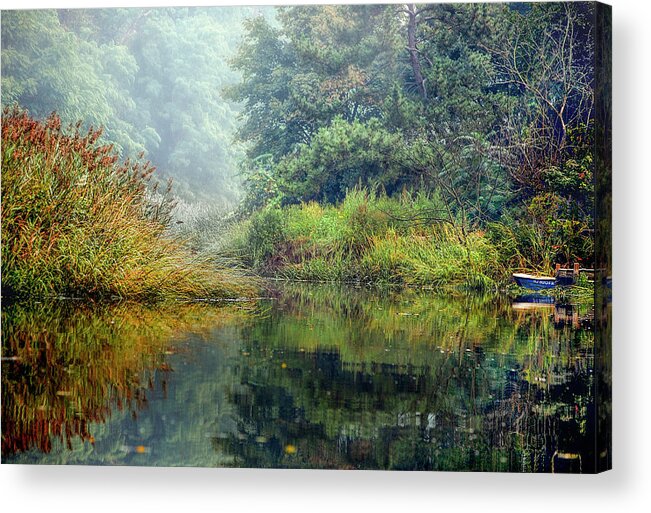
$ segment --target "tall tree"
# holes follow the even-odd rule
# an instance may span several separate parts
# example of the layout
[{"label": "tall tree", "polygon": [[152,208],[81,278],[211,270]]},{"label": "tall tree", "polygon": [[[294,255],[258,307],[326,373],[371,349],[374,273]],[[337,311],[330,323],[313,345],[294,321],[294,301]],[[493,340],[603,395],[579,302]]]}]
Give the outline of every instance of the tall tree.
[{"label": "tall tree", "polygon": [[[449,215],[454,217],[458,211],[462,220],[481,222],[499,215],[508,194],[508,177],[491,151],[503,119],[513,101],[508,91],[493,86],[494,71],[491,56],[481,45],[497,39],[507,16],[506,7],[498,5],[462,4],[442,4],[419,6],[411,4],[397,8],[397,13],[407,19],[402,32],[406,50],[403,72],[404,90],[398,101],[391,99],[387,121],[401,128],[410,151],[404,153],[412,172],[418,174],[427,186],[439,189],[450,208]],[[401,114],[394,114],[397,103]]]},{"label": "tall tree", "polygon": [[308,144],[319,129],[329,125],[337,116],[349,122],[381,116],[382,101],[394,78],[391,72],[396,62],[395,19],[387,6],[343,6],[302,6],[281,9],[278,16],[280,27],[275,27],[265,20],[258,18],[247,22],[244,42],[233,61],[234,67],[242,73],[243,81],[231,90],[231,97],[244,103],[243,120],[239,133],[241,138],[251,143],[248,152],[250,158],[269,153],[277,160],[295,150],[298,144]]},{"label": "tall tree", "polygon": [[105,129],[105,137],[115,144],[116,148],[126,153],[135,154],[145,149],[145,139],[135,128],[132,114],[136,106],[129,93],[129,86],[133,83],[137,69],[136,61],[126,48],[109,42],[103,43],[79,37],[66,26],[71,19],[52,10],[37,11],[4,11],[2,18],[2,106],[17,104],[28,109],[34,116],[44,117],[56,110],[65,123],[72,123],[82,120],[88,125],[102,125]]}]

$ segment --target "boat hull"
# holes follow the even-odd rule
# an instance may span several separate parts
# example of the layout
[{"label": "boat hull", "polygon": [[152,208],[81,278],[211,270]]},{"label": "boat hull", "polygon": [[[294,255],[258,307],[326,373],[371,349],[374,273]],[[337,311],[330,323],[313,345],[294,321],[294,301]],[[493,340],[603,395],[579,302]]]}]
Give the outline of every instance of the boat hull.
[{"label": "boat hull", "polygon": [[529,275],[519,274],[514,274],[513,277],[517,284],[521,287],[526,288],[532,290],[540,290],[553,288],[556,286],[556,282],[555,278],[549,277],[538,277]]},{"label": "boat hull", "polygon": [[570,286],[574,284],[575,280],[573,276],[560,276],[556,277],[556,285],[559,286]]}]

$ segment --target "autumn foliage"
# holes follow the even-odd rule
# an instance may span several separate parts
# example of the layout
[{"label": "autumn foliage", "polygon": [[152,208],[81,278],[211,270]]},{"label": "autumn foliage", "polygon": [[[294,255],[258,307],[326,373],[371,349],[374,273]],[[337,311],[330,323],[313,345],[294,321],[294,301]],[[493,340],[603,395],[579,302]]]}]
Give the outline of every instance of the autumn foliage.
[{"label": "autumn foliage", "polygon": [[81,124],[65,129],[56,113],[41,122],[18,110],[4,110],[2,123],[2,294],[21,295],[84,295],[149,299],[176,297],[235,296],[247,291],[241,284],[216,272],[209,262],[199,260],[187,250],[181,242],[168,235],[167,228],[172,204],[168,194],[159,192],[148,184],[155,169],[147,162],[119,161],[111,146],[100,144],[101,129],[82,130]]}]

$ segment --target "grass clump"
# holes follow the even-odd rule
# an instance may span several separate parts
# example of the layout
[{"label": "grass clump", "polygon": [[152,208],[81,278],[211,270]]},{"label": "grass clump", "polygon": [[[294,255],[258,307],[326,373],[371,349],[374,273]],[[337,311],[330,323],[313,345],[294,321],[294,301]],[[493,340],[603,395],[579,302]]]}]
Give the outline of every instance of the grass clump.
[{"label": "grass clump", "polygon": [[339,205],[324,205],[312,202],[280,208],[268,207],[254,214],[246,221],[237,226],[229,248],[231,252],[239,255],[243,262],[265,275],[302,280],[405,284],[409,285],[466,288],[483,290],[495,288],[503,270],[494,265],[497,260],[496,250],[482,232],[464,233],[452,223],[432,218],[432,212],[440,212],[443,207],[437,195],[403,193],[395,198],[364,189],[353,189]]},{"label": "grass clump", "polygon": [[495,261],[495,250],[482,234],[472,233],[464,240],[454,227],[442,226],[400,235],[393,231],[372,239],[372,245],[361,261],[362,272],[376,282],[402,282],[410,285],[443,287],[449,285],[478,290],[484,290],[496,287],[499,271],[490,264]]},{"label": "grass clump", "polygon": [[206,297],[231,297],[249,294],[253,291],[240,277],[215,269],[211,262],[191,253],[178,238],[172,237],[167,230],[172,206],[169,196],[147,186],[154,169],[147,163],[127,161],[120,163],[110,147],[97,144],[102,130],[82,132],[79,125],[68,130],[62,129],[60,118],[54,114],[44,121],[39,121],[18,110],[4,110],[2,124],[2,294],[25,296],[61,295],[90,296],[113,296],[143,299]]}]

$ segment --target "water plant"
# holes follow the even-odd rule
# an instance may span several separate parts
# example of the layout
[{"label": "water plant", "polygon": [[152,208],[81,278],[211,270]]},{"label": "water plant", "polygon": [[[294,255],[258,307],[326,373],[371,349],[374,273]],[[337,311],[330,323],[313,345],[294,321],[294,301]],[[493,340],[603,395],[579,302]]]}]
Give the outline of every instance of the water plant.
[{"label": "water plant", "polygon": [[381,283],[399,283],[412,285],[489,290],[496,288],[498,282],[507,275],[505,268],[499,265],[495,247],[481,230],[465,234],[456,224],[431,218],[431,213],[442,210],[440,198],[435,194],[405,192],[392,198],[377,190],[357,187],[349,191],[343,201],[336,205],[326,205],[310,202],[280,208],[269,206],[257,212],[233,229],[235,235],[222,251],[230,255],[239,255],[243,263],[256,269],[261,274],[300,280]]}]

